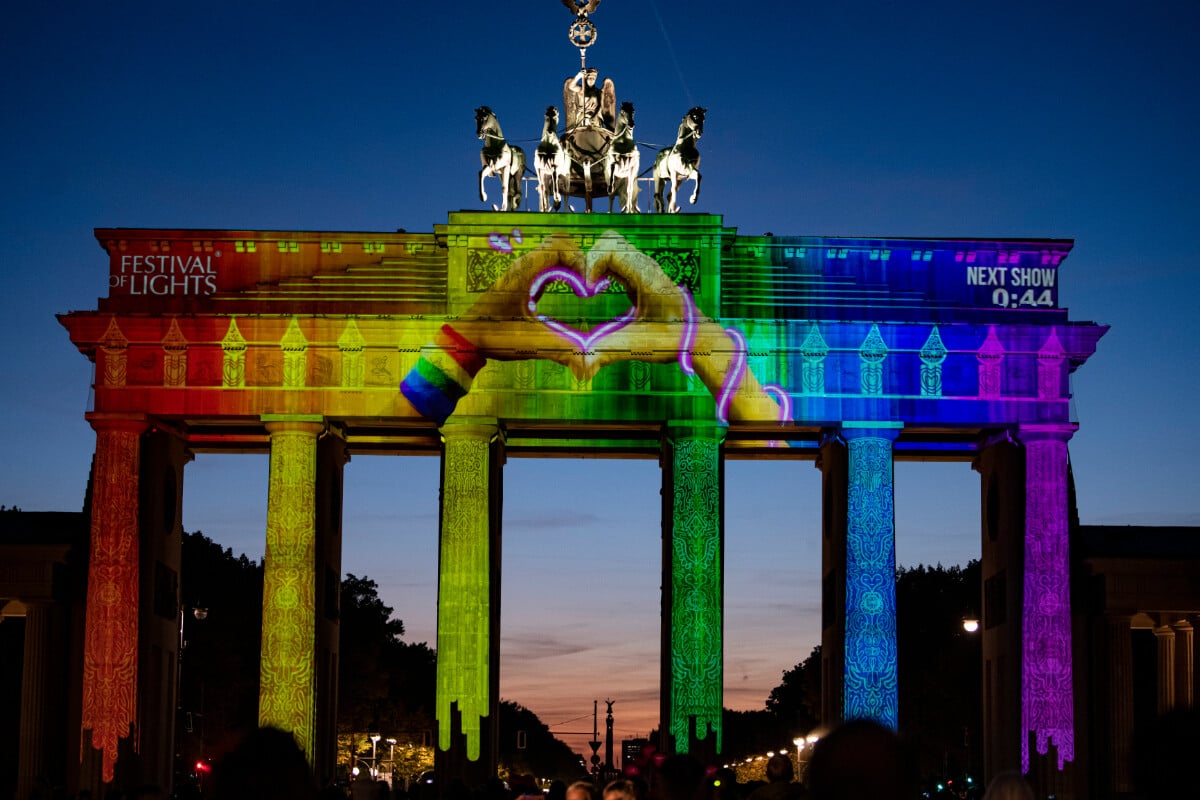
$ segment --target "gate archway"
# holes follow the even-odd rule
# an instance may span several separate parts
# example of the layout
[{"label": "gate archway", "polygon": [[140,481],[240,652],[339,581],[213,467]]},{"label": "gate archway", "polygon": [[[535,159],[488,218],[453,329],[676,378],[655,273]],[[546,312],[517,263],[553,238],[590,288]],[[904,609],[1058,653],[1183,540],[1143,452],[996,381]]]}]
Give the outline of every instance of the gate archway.
[{"label": "gate archway", "polygon": [[[501,475],[507,457],[563,451],[658,457],[662,465],[664,554],[661,720],[668,750],[720,750],[723,462],[726,456],[814,459],[822,470],[824,717],[868,716],[896,725],[893,463],[896,459],[971,460],[981,474],[983,546],[986,769],[1025,767],[1045,752],[1060,765],[1073,758],[1072,662],[1067,574],[1067,444],[1074,430],[1068,376],[1091,356],[1105,326],[1071,320],[1059,301],[1058,269],[1074,243],[1067,240],[742,236],[713,215],[601,216],[458,212],[429,233],[97,229],[109,259],[110,293],[93,309],[60,316],[75,345],[96,364],[95,406],[87,415],[97,434],[83,706],[84,785],[107,782],[138,741],[171,741],[172,690],[164,680],[177,653],[170,579],[178,572],[179,503],[190,452],[270,452],[260,720],[293,730],[323,779],[332,772],[337,650],[337,622],[322,611],[340,573],[342,466],[353,453],[428,454],[442,458],[438,643],[438,769],[469,778],[491,774],[498,673],[498,606]],[[146,752],[136,763],[146,782],[170,784],[170,763]]]}]

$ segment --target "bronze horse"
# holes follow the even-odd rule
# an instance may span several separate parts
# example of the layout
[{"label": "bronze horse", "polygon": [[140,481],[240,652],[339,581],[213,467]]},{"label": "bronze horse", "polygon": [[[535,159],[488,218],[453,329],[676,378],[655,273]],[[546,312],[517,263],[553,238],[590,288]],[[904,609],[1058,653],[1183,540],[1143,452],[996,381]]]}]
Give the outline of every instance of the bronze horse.
[{"label": "bronze horse", "polygon": [[[678,213],[680,209],[677,200],[678,186],[690,177],[694,182],[694,189],[689,202],[694,205],[698,197],[701,179],[699,169],[700,155],[695,143],[702,137],[706,109],[698,106],[689,110],[681,122],[674,146],[658,152],[653,169],[655,212],[662,213],[665,207],[671,213]],[[668,182],[670,186],[670,202],[665,204],[665,190]]]},{"label": "bronze horse", "polygon": [[507,144],[495,114],[486,105],[475,109],[478,138],[485,141],[480,155],[482,166],[479,175],[480,201],[488,201],[483,179],[489,176],[496,176],[501,184],[501,204],[498,209],[494,203],[493,210],[519,210],[522,198],[522,179],[526,164],[524,151],[519,147]]}]

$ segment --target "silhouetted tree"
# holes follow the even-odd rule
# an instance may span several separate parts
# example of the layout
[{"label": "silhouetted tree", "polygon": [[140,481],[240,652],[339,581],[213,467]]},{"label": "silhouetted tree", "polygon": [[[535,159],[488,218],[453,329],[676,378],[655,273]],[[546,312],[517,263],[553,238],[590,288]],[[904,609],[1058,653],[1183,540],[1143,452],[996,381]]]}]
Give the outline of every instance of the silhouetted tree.
[{"label": "silhouetted tree", "polygon": [[560,779],[567,782],[577,779],[584,771],[579,756],[565,743],[553,736],[548,727],[530,710],[515,702],[502,700],[500,704],[499,733],[499,759],[502,770],[513,776],[527,774],[544,779]]},{"label": "silhouetted tree", "polygon": [[[978,776],[981,762],[981,643],[977,635],[967,634],[962,627],[963,616],[978,616],[981,592],[980,562],[972,561],[963,567],[921,566],[897,570],[897,635],[900,731],[918,753],[922,775],[954,777],[968,771]],[[782,683],[771,691],[766,708],[795,733],[805,732],[819,724],[821,689],[821,649],[819,644],[804,661],[784,673]]]},{"label": "silhouetted tree", "polygon": [[235,556],[230,548],[223,548],[200,532],[184,533],[182,542],[181,589],[184,648],[180,658],[180,751],[185,764],[226,751],[242,734],[257,727],[262,603],[262,566],[243,555]]},{"label": "silhouetted tree", "polygon": [[782,683],[772,690],[766,702],[766,708],[793,735],[807,733],[819,725],[821,705],[821,645],[817,644],[806,659],[784,673]]}]

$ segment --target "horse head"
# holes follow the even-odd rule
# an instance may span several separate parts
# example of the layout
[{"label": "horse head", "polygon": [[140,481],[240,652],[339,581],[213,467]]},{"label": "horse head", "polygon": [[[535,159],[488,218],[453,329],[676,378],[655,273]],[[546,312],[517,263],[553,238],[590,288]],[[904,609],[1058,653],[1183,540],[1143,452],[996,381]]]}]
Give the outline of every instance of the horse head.
[{"label": "horse head", "polygon": [[624,123],[631,128],[634,127],[634,106],[632,102],[626,101],[621,103],[620,110],[618,117],[618,128],[620,125],[620,120],[624,119]]},{"label": "horse head", "polygon": [[707,109],[697,106],[689,110],[685,118],[685,122],[694,133],[697,139],[701,138],[703,134],[704,122]]},{"label": "horse head", "polygon": [[488,106],[481,106],[475,109],[475,114],[477,129],[477,138],[483,138],[488,131],[496,126],[496,118],[494,113]]}]

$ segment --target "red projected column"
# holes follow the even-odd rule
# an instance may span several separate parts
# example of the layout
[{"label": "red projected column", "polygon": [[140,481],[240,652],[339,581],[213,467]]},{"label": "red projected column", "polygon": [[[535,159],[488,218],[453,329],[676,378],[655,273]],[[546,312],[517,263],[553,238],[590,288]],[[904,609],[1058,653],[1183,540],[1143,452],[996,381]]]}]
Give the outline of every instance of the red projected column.
[{"label": "red projected column", "polygon": [[94,471],[83,673],[82,726],[84,747],[90,736],[91,747],[101,751],[101,773],[103,782],[112,782],[119,740],[132,736],[136,715],[138,613],[138,491],[140,435],[149,427],[141,420],[91,415],[89,420],[97,435]]}]

